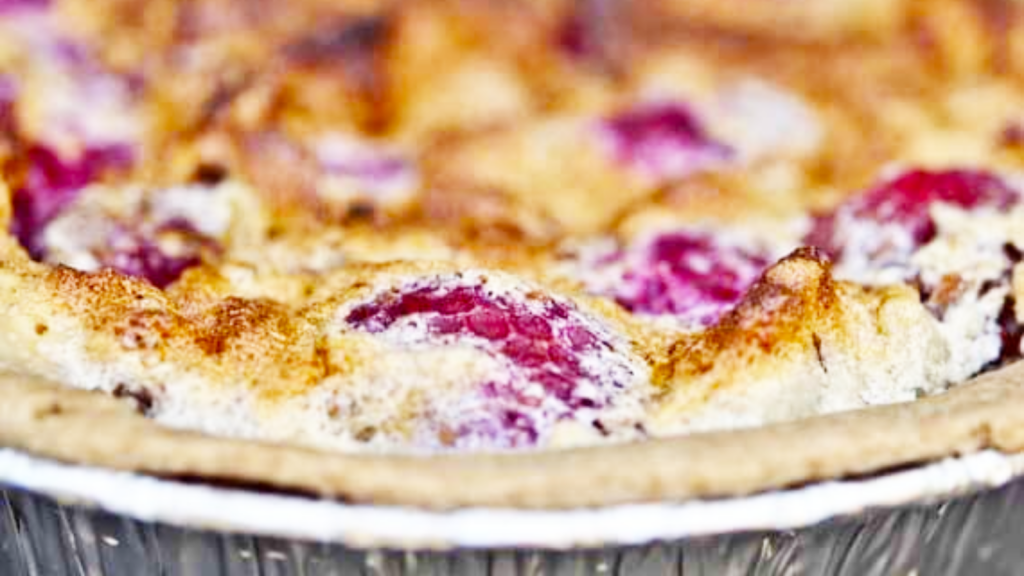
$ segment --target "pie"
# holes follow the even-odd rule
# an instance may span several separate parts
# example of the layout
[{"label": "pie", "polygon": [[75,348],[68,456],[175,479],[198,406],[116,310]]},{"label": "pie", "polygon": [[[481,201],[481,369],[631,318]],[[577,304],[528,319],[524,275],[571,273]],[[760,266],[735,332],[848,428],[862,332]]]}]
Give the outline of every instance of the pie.
[{"label": "pie", "polygon": [[251,484],[365,501],[436,506],[480,505],[571,506],[666,498],[732,495],[901,466],[985,448],[1024,450],[1024,367],[1019,366],[1024,305],[1024,4],[1011,0],[808,0],[735,4],[703,0],[612,2],[593,0],[252,1],[17,0],[0,3],[0,298],[0,443],[44,456],[160,475]]}]

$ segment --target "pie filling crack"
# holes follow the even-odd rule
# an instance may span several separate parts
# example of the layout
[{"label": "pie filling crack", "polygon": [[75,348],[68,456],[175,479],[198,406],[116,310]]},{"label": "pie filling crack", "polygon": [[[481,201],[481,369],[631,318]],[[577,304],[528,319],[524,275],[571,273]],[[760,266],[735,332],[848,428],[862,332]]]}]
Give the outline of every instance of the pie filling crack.
[{"label": "pie filling crack", "polygon": [[[258,14],[243,0],[198,3],[159,0],[161,18],[139,20],[135,1],[0,1],[0,361],[6,410],[0,442],[50,456],[127,469],[291,488],[338,496],[401,502],[563,504],[739,493],[918,462],[981,447],[971,430],[988,430],[985,444],[1016,451],[1024,419],[1015,364],[1024,354],[1024,152],[1016,135],[1024,121],[1024,6],[1008,5],[997,28],[979,0],[943,0],[941,9],[922,11],[905,1],[835,0],[728,9],[706,0],[635,2],[593,11],[576,2],[295,2],[266,5]],[[424,480],[406,491],[382,479],[386,465],[459,466],[484,483],[463,493]],[[552,484],[575,457],[593,478],[566,487]],[[246,453],[234,471],[210,455],[230,445]],[[821,435],[797,447],[772,444],[798,438],[802,426]],[[348,457],[367,463],[366,472],[336,472]],[[747,463],[725,460],[746,447],[762,449]],[[523,485],[496,477],[511,462]],[[294,457],[296,472],[271,465]],[[97,437],[132,434],[104,446]]]}]

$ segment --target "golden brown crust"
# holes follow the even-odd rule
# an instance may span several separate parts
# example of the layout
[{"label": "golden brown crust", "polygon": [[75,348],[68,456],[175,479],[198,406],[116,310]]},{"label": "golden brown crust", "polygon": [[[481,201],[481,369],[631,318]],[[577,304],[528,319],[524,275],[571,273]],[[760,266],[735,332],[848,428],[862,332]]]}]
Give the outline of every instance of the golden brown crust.
[{"label": "golden brown crust", "polygon": [[524,455],[491,456],[477,455],[418,457],[347,455],[216,438],[163,428],[107,396],[75,391],[27,378],[7,376],[2,379],[0,439],[4,444],[54,459],[170,477],[184,477],[279,488],[358,502],[443,508],[477,506],[560,508],[741,495],[819,480],[865,474],[990,448],[1012,453],[1024,449],[1024,419],[1019,408],[1024,402],[1024,364],[979,377],[976,382],[939,397],[758,429],[706,434],[626,445]]}]

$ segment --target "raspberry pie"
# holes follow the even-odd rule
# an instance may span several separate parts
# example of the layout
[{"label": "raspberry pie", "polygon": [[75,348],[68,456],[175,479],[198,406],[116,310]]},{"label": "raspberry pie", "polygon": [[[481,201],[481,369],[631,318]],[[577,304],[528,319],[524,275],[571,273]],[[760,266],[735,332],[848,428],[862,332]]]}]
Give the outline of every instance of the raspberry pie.
[{"label": "raspberry pie", "polygon": [[1023,326],[1024,265],[1024,6],[1016,2],[825,0],[735,6],[714,1],[494,0],[213,2],[106,0],[0,1],[0,287],[0,443],[53,458],[167,476],[268,486],[360,501],[430,506],[503,505],[558,507],[669,498],[733,495],[900,466],[979,449],[1024,450]]}]

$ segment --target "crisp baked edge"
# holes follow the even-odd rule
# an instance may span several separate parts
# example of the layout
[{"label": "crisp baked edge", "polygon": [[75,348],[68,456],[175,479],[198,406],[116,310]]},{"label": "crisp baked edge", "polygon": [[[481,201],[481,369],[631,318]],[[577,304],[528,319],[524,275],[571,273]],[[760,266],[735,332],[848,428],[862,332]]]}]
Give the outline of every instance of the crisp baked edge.
[{"label": "crisp baked edge", "polygon": [[981,376],[946,394],[900,405],[884,406],[752,429],[702,434],[637,443],[538,453],[501,455],[466,454],[425,457],[330,453],[300,448],[209,436],[160,426],[114,398],[16,375],[0,375],[0,444],[61,461],[156,475],[292,491],[356,502],[441,509],[474,506],[558,509],[636,502],[736,496],[817,481],[870,473],[990,448],[1008,452],[1024,451],[1024,362]]}]

